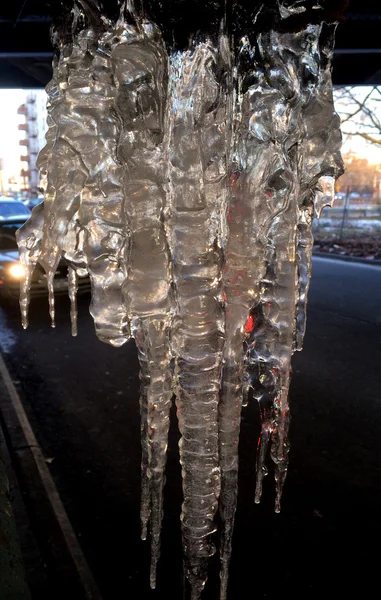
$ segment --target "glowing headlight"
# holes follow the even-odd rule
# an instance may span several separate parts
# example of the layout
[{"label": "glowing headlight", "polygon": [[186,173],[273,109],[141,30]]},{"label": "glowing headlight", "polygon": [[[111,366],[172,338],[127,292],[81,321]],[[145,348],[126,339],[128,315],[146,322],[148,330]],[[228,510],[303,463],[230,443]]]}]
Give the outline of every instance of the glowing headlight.
[{"label": "glowing headlight", "polygon": [[25,274],[25,270],[23,266],[21,264],[17,263],[13,265],[12,265],[9,270],[9,274],[14,278],[21,279]]}]

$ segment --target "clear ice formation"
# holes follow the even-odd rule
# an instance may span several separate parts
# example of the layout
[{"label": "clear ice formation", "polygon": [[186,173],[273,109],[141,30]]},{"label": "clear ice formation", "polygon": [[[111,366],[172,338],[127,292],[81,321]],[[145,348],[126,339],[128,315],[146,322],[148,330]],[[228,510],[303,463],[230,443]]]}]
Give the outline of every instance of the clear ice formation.
[{"label": "clear ice formation", "polygon": [[96,0],[82,0],[73,5],[69,31],[62,23],[53,31],[52,40],[56,50],[48,96],[48,133],[38,161],[45,199],[18,234],[20,256],[26,272],[20,299],[23,328],[27,328],[31,277],[37,261],[45,268],[49,292],[49,309],[54,327],[54,275],[60,260],[67,260],[73,336],[77,334],[77,278],[90,275],[92,290],[91,312],[99,339],[118,347],[134,337],[141,366],[142,492],[141,505],[142,539],[151,536],[151,588],[155,587],[159,555],[169,418],[172,396],[176,396],[183,484],[182,527],[185,569],[193,600],[199,599],[206,581],[217,509],[221,516],[221,600],[226,600],[234,520],[237,502],[238,455],[241,409],[251,395],[259,402],[261,425],[257,454],[255,503],[260,501],[268,453],[275,466],[275,509],[278,513],[288,464],[289,390],[292,353],[302,348],[306,322],[307,297],[311,270],[312,218],[333,201],[335,179],[342,173],[340,121],[333,107],[331,77],[332,55],[338,12],[325,10],[325,2],[293,1],[270,2],[268,7],[254,1],[251,16],[243,5],[205,2],[205,10],[215,11],[210,33],[193,35],[186,43],[170,42],[152,1],[144,12],[123,1],[117,20],[105,17]]}]

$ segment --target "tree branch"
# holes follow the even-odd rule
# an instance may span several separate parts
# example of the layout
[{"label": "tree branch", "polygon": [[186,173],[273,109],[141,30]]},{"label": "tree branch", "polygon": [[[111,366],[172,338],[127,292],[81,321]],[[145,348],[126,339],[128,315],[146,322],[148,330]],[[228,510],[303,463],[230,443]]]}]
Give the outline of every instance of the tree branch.
[{"label": "tree branch", "polygon": [[[379,145],[381,146],[381,139],[378,140],[378,139],[369,134],[361,132],[343,132],[343,134],[350,136],[359,136],[368,141],[374,144]],[[381,136],[381,131],[380,134]]]},{"label": "tree branch", "polygon": [[[343,126],[343,134],[353,136],[358,136],[378,146],[381,145],[381,139],[377,139],[381,134],[381,122],[377,113],[378,107],[372,106],[372,102],[381,102],[381,89],[373,85],[362,100],[356,96],[355,86],[347,87],[339,88],[339,92],[336,104],[344,105],[344,110],[340,111],[339,105],[337,109],[342,118],[341,122]],[[358,131],[350,132],[345,131],[345,124],[350,124],[351,129],[358,128]],[[377,98],[373,97],[377,94]]]}]

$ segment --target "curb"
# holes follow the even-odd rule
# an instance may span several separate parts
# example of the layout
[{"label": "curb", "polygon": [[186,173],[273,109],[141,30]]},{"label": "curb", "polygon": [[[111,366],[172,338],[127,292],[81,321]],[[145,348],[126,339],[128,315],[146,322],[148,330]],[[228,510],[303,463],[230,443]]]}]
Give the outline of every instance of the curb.
[{"label": "curb", "polygon": [[326,252],[328,253],[322,252],[313,252],[312,255],[313,258],[316,257],[320,258],[333,259],[340,261],[356,263],[365,264],[373,266],[381,267],[381,260],[377,260],[368,259],[360,257],[355,257],[343,255],[332,253]]}]

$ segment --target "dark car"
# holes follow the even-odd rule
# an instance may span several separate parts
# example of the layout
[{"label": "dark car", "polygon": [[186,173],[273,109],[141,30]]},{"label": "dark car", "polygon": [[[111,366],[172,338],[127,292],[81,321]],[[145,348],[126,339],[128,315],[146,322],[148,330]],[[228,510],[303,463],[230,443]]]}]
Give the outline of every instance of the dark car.
[{"label": "dark car", "polygon": [[[16,232],[25,222],[30,214],[28,210],[28,214],[22,218],[12,217],[0,219],[0,295],[5,296],[18,298],[19,294],[19,283],[24,274],[24,268],[19,261],[19,254],[15,236]],[[41,266],[37,265],[34,271],[31,288],[31,296],[47,295],[47,281],[45,273]],[[61,260],[57,270],[54,282],[54,289],[57,294],[67,293],[68,289],[67,272],[68,268],[65,261]],[[78,279],[78,294],[90,291],[90,282],[88,277]],[[2,205],[0,201],[0,212]]]},{"label": "dark car", "polygon": [[21,201],[15,200],[4,196],[0,198],[0,222],[6,220],[10,218],[18,218],[26,220],[30,216],[31,212]]}]

